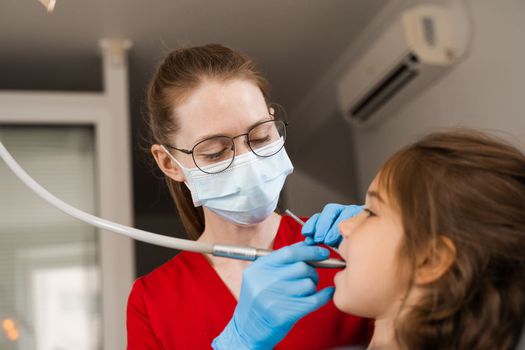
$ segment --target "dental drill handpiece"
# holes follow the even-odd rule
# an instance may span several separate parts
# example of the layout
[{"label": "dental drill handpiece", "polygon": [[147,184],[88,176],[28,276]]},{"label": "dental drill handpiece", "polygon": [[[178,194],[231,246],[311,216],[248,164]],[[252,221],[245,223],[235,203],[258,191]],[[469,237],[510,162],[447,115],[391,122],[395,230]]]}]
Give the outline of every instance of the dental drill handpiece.
[{"label": "dental drill handpiece", "polygon": [[[317,262],[308,262],[313,266],[315,266],[331,268],[345,268],[346,266],[346,262],[341,259],[337,259],[331,258],[329,259]],[[294,220],[302,226],[306,223],[288,209],[286,209],[285,212],[288,215]]]},{"label": "dental drill handpiece", "polygon": [[[244,260],[255,261],[257,258],[265,256],[273,252],[272,250],[253,248],[253,247],[229,245],[215,244],[214,243],[212,255],[222,257]],[[319,268],[343,268],[347,265],[343,260],[331,258],[325,260],[319,261],[307,261],[308,264],[314,267]]]},{"label": "dental drill handpiece", "polygon": [[[258,258],[272,253],[272,250],[262,249],[244,246],[214,244],[212,255],[237,259],[244,260],[254,261]],[[308,264],[314,267],[323,268],[344,268],[346,265],[345,261],[338,259],[330,258],[322,261],[307,261]],[[305,225],[303,221],[289,210],[284,212],[301,225]]]}]

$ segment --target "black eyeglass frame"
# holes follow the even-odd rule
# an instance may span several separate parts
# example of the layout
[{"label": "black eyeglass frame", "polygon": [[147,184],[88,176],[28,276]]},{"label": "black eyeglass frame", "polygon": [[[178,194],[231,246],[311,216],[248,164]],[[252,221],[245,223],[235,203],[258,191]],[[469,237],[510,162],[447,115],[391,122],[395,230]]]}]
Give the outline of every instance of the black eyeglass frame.
[{"label": "black eyeglass frame", "polygon": [[[210,174],[217,174],[224,171],[229,168],[235,159],[236,155],[235,139],[245,136],[246,142],[251,152],[257,156],[266,158],[274,155],[278,153],[284,146],[286,139],[286,130],[289,125],[287,121],[279,119],[272,119],[270,120],[266,120],[255,124],[245,133],[232,137],[224,135],[219,135],[208,138],[200,141],[193,146],[191,150],[178,148],[170,145],[164,145],[167,147],[184,153],[192,156],[193,161],[196,167],[205,173]],[[194,151],[196,147],[204,142],[211,140],[217,138],[225,138],[230,139],[232,144],[233,156],[229,164],[223,169],[217,172],[211,172],[203,170],[197,163],[196,159],[195,161]],[[269,155],[261,155],[256,152],[252,147],[249,139],[249,135],[252,130],[261,125],[269,122],[276,123],[281,123],[283,126],[283,135],[284,141],[280,148],[273,153]]]}]

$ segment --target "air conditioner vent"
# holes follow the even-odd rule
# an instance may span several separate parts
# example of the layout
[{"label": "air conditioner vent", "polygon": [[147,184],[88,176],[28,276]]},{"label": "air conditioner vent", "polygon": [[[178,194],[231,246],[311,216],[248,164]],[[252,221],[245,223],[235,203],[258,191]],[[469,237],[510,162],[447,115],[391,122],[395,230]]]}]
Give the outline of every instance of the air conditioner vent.
[{"label": "air conditioner vent", "polygon": [[352,60],[340,76],[337,83],[337,98],[342,113],[351,124],[363,127],[375,127],[385,117],[389,117],[396,113],[400,107],[407,103],[432,84],[458,61],[465,50],[465,42],[459,45],[455,34],[456,27],[452,25],[451,7],[434,4],[421,4],[404,10],[394,17],[390,17],[383,23],[380,31],[374,30],[373,36],[362,36],[365,47],[357,46],[360,51],[355,53]]},{"label": "air conditioner vent", "polygon": [[396,66],[366,95],[355,104],[355,106],[350,109],[350,117],[359,122],[364,122],[378,109],[384,104],[391,99],[394,95],[398,93],[418,75],[417,64],[419,60],[416,54],[410,52],[401,63]]}]

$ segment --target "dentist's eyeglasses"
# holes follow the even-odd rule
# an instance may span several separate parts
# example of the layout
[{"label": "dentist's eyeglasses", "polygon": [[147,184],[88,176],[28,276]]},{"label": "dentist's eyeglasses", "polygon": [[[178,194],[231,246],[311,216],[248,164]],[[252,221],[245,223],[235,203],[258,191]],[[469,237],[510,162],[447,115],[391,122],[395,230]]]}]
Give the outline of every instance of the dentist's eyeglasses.
[{"label": "dentist's eyeglasses", "polygon": [[215,136],[201,141],[194,145],[191,150],[177,148],[172,146],[166,145],[165,146],[184,153],[192,155],[195,165],[202,171],[209,174],[219,173],[227,169],[233,162],[236,155],[235,139],[241,137],[246,137],[246,143],[251,151],[256,155],[260,157],[269,157],[275,155],[284,147],[284,143],[286,139],[286,128],[288,124],[281,120],[268,120],[256,124],[245,133],[233,137],[225,136]]}]

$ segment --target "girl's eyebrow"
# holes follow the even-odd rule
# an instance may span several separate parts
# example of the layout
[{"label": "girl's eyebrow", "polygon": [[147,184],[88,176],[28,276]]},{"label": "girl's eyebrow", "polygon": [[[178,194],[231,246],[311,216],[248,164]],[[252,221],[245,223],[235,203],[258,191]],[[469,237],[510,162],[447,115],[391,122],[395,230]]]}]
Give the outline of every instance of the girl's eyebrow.
[{"label": "girl's eyebrow", "polygon": [[384,203],[384,201],[380,195],[377,191],[368,191],[367,194],[370,198],[376,198],[379,202]]}]

